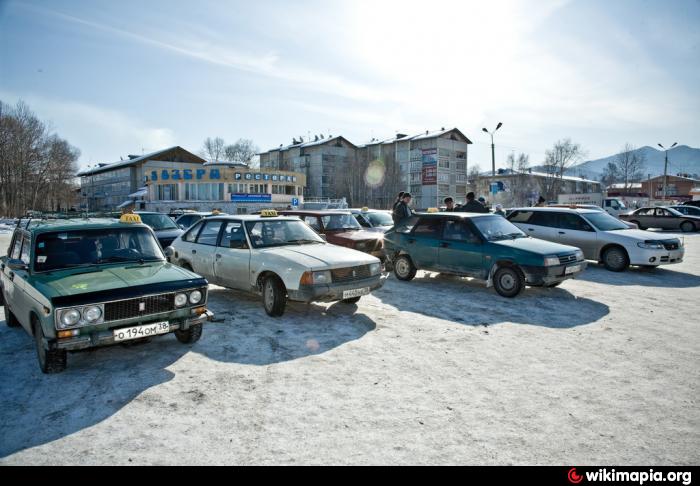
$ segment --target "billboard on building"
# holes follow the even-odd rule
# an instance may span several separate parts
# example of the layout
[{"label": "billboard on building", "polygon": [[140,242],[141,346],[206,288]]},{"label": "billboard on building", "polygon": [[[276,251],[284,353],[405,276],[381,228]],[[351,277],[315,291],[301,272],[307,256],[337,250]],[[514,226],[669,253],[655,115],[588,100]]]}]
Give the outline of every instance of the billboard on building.
[{"label": "billboard on building", "polygon": [[438,158],[437,149],[426,149],[422,150],[422,185],[437,185],[437,166]]}]

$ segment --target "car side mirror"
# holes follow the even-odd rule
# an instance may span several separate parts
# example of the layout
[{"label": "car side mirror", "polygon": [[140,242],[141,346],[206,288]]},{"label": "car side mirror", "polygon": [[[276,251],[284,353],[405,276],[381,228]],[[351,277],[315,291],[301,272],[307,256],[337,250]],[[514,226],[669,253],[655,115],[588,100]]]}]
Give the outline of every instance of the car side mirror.
[{"label": "car side mirror", "polygon": [[14,271],[28,271],[28,265],[21,260],[17,259],[10,259],[7,263],[7,267]]},{"label": "car side mirror", "polygon": [[236,240],[232,239],[229,243],[229,248],[234,249],[248,249],[247,241],[245,240]]},{"label": "car side mirror", "polygon": [[169,259],[173,257],[175,252],[172,246],[169,246],[165,248],[164,251],[165,256]]}]

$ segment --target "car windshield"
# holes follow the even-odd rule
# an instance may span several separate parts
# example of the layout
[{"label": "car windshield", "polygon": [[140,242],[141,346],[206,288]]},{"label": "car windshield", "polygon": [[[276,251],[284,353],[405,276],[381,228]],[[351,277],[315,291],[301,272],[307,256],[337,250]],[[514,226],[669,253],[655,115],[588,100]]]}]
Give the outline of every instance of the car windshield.
[{"label": "car windshield", "polygon": [[495,241],[507,239],[515,239],[527,236],[520,229],[504,218],[500,216],[490,216],[486,217],[476,217],[472,219],[473,222],[487,241]]},{"label": "car windshield", "polygon": [[604,212],[591,213],[581,214],[585,219],[600,231],[616,231],[629,229],[629,227],[616,218]]},{"label": "car windshield", "polygon": [[38,272],[48,271],[107,263],[152,261],[163,261],[164,257],[161,248],[149,229],[141,228],[115,228],[88,230],[77,230],[42,234],[37,237],[34,255],[34,270]]},{"label": "car windshield", "polygon": [[323,226],[326,231],[345,230],[357,230],[361,229],[361,226],[353,216],[354,215],[347,213],[349,214],[334,214],[322,216]]},{"label": "car windshield", "polygon": [[369,212],[367,213],[363,213],[367,219],[368,219],[374,227],[380,226],[380,227],[384,226],[386,227],[393,226],[393,220],[391,215],[387,212]]},{"label": "car windshield", "polygon": [[169,216],[162,214],[140,214],[141,219],[143,223],[149,226],[154,230],[157,231],[161,230],[178,229],[178,227],[175,223]]},{"label": "car windshield", "polygon": [[323,244],[324,240],[308,226],[303,222],[299,220],[272,220],[268,221],[258,221],[246,222],[246,226],[253,248],[261,248],[307,244]]}]

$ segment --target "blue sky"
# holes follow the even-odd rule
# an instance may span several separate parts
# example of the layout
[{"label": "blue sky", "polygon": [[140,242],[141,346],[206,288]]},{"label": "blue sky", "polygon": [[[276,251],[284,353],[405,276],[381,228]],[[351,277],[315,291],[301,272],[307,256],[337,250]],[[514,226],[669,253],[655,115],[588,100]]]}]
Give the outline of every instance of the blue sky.
[{"label": "blue sky", "polygon": [[0,1],[0,100],[11,103],[23,98],[56,131],[82,150],[81,165],[118,160],[120,156],[176,145],[198,152],[206,136],[252,139],[264,150],[309,134],[341,134],[358,144],[372,139],[457,125],[474,143],[469,162],[490,167],[490,139],[480,129],[504,123],[496,138],[498,162],[513,151],[529,153],[533,164],[539,163],[553,142],[566,136],[582,144],[590,159],[613,154],[627,142],[640,146],[675,142],[700,147],[700,4],[697,0],[651,1],[567,1],[553,0],[473,2],[433,0],[429,2],[366,0],[288,2],[275,0],[245,1]]}]

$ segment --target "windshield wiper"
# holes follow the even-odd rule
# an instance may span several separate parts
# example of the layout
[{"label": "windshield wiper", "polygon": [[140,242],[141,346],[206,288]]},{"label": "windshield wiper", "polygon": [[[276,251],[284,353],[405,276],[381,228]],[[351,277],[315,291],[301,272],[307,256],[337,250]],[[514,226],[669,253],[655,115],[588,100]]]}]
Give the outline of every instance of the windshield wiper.
[{"label": "windshield wiper", "polygon": [[305,244],[322,243],[318,241],[317,240],[303,239],[298,239],[296,240],[289,240],[284,244]]}]

